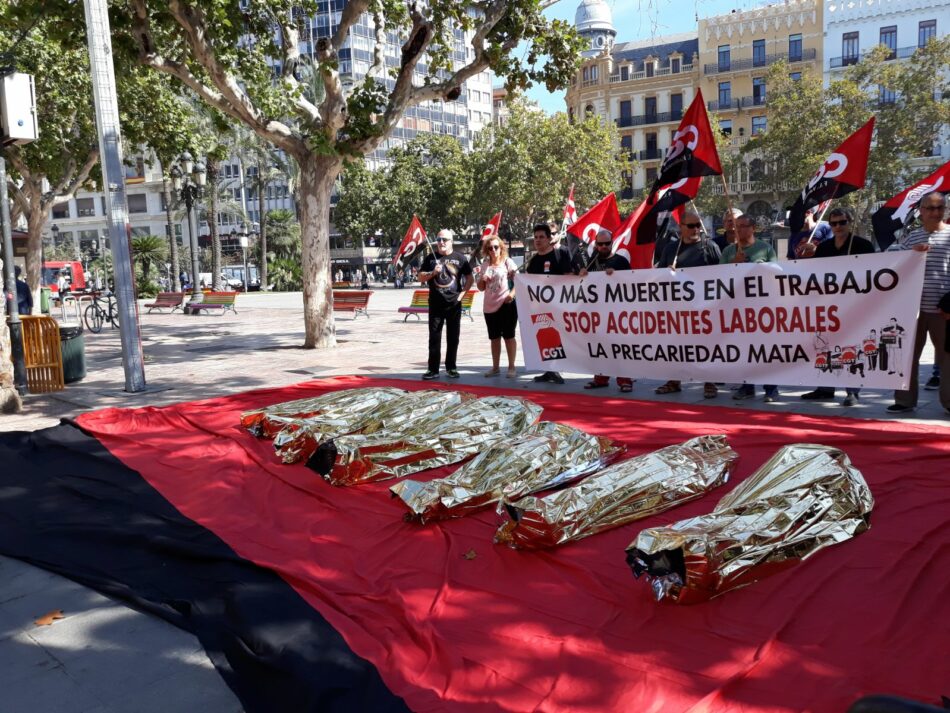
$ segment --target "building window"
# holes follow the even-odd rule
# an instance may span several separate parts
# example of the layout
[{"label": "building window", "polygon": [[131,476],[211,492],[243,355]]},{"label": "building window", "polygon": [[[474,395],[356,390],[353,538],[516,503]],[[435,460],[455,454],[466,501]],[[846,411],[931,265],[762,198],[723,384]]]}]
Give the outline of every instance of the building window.
[{"label": "building window", "polygon": [[680,73],[681,69],[681,58],[672,58],[670,61],[671,73]]},{"label": "building window", "polygon": [[595,82],[598,78],[598,67],[599,66],[595,65],[590,67],[590,79]]},{"label": "building window", "polygon": [[889,26],[880,28],[880,43],[890,50],[888,57],[888,59],[896,59],[897,39],[897,26]]},{"label": "building window", "polygon": [[655,64],[652,60],[646,62],[644,67],[645,71],[645,77],[653,77],[655,73]]},{"label": "building window", "polygon": [[790,62],[797,62],[802,60],[802,34],[794,34],[789,36],[788,58]]},{"label": "building window", "polygon": [[645,123],[655,123],[657,119],[657,97],[647,97],[644,99],[645,115]]},{"label": "building window", "polygon": [[752,135],[756,136],[766,131],[766,116],[752,116]]},{"label": "building window", "polygon": [[802,73],[800,72],[793,72],[789,74],[789,76],[792,81],[800,81],[802,77]]},{"label": "building window", "polygon": [[766,81],[764,77],[753,78],[753,105],[764,105],[766,98]]},{"label": "building window", "polygon": [[130,165],[125,166],[125,172],[126,180],[130,182],[140,182],[144,181],[145,173],[144,159],[141,157],[136,157],[130,160]]},{"label": "building window", "polygon": [[731,103],[731,82],[720,82],[718,85],[719,90],[718,99],[719,108],[721,109],[729,107]]},{"label": "building window", "polygon": [[620,77],[621,81],[627,81],[629,78],[629,66],[625,65],[620,67]]},{"label": "building window", "polygon": [[624,100],[619,102],[619,108],[620,116],[621,120],[625,119],[629,120],[632,114],[631,107],[631,101],[628,100]]},{"label": "building window", "polygon": [[146,194],[129,194],[127,197],[128,213],[148,213],[147,202],[147,198]]},{"label": "building window", "polygon": [[859,33],[856,31],[842,34],[842,66],[857,64],[859,56]]},{"label": "building window", "polygon": [[732,136],[732,128],[733,124],[731,119],[725,119],[719,121],[719,128],[721,133],[725,136]]},{"label": "building window", "polygon": [[647,167],[646,170],[646,183],[649,185],[655,182],[657,175],[657,167]]},{"label": "building window", "polygon": [[594,116],[594,107],[592,104],[588,104],[585,108],[585,118],[589,118]]},{"label": "building window", "polygon": [[892,104],[896,102],[896,94],[894,90],[888,88],[883,85],[879,85],[879,102],[882,104]]},{"label": "building window", "polygon": [[90,197],[91,198],[80,198],[76,200],[77,214],[80,217],[90,217],[95,216],[95,199]]},{"label": "building window", "polygon": [[624,157],[628,159],[632,159],[632,135],[626,135],[621,137],[621,149]]},{"label": "building window", "polygon": [[676,94],[671,94],[670,99],[670,104],[671,120],[677,120],[682,117],[683,105],[683,96],[680,92]]},{"label": "building window", "polygon": [[720,72],[729,71],[731,62],[730,45],[723,45],[718,47],[718,69]]},{"label": "building window", "polygon": [[582,79],[585,81],[589,80],[589,69],[588,67],[584,67],[582,71]]},{"label": "building window", "polygon": [[651,132],[646,134],[646,150],[648,153],[648,155],[652,153],[656,153],[658,149],[658,140],[656,132]]},{"label": "building window", "polygon": [[936,20],[928,20],[919,22],[918,41],[918,47],[924,47],[930,39],[936,37]]},{"label": "building window", "polygon": [[766,66],[766,50],[765,39],[753,40],[753,66],[757,67]]},{"label": "building window", "polygon": [[69,201],[54,205],[52,212],[52,219],[66,219],[70,218]]}]

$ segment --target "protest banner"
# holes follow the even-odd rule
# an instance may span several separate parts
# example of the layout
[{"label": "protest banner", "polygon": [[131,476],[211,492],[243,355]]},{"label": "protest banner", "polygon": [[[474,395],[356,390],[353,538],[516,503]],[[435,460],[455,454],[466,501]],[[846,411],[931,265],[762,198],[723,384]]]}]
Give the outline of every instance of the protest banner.
[{"label": "protest banner", "polygon": [[908,251],[773,263],[749,263],[678,269],[656,269],[590,274],[586,277],[519,274],[516,286],[521,337],[526,367],[535,370],[686,381],[884,388],[906,388],[910,377],[915,329],[924,273],[925,253]]}]

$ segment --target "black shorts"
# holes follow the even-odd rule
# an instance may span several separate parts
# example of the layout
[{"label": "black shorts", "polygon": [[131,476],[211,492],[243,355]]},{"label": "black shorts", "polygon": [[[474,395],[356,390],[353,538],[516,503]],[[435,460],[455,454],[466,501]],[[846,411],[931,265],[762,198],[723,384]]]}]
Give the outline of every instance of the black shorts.
[{"label": "black shorts", "polygon": [[510,339],[514,339],[517,326],[517,314],[516,301],[504,303],[495,313],[487,313],[484,315],[490,340],[499,338]]}]

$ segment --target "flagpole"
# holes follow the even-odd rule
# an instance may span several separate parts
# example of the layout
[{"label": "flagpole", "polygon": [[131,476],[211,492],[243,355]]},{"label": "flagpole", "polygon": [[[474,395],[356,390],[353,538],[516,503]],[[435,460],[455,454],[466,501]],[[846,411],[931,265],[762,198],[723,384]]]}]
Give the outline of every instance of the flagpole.
[{"label": "flagpole", "polygon": [[818,225],[823,218],[836,194],[840,184],[836,183],[832,195],[825,203],[825,205],[817,219],[815,225],[805,243],[810,245],[817,230]]}]

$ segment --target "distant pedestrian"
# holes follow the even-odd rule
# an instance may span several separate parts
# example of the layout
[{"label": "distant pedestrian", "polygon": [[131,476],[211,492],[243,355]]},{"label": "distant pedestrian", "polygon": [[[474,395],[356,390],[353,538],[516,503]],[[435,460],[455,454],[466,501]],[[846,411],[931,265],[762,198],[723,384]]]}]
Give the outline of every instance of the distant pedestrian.
[{"label": "distant pedestrian", "polygon": [[33,300],[32,293],[27,284],[21,277],[21,269],[19,265],[14,266],[15,273],[15,277],[18,308],[18,314],[23,315],[28,315],[32,314],[33,304]]}]

